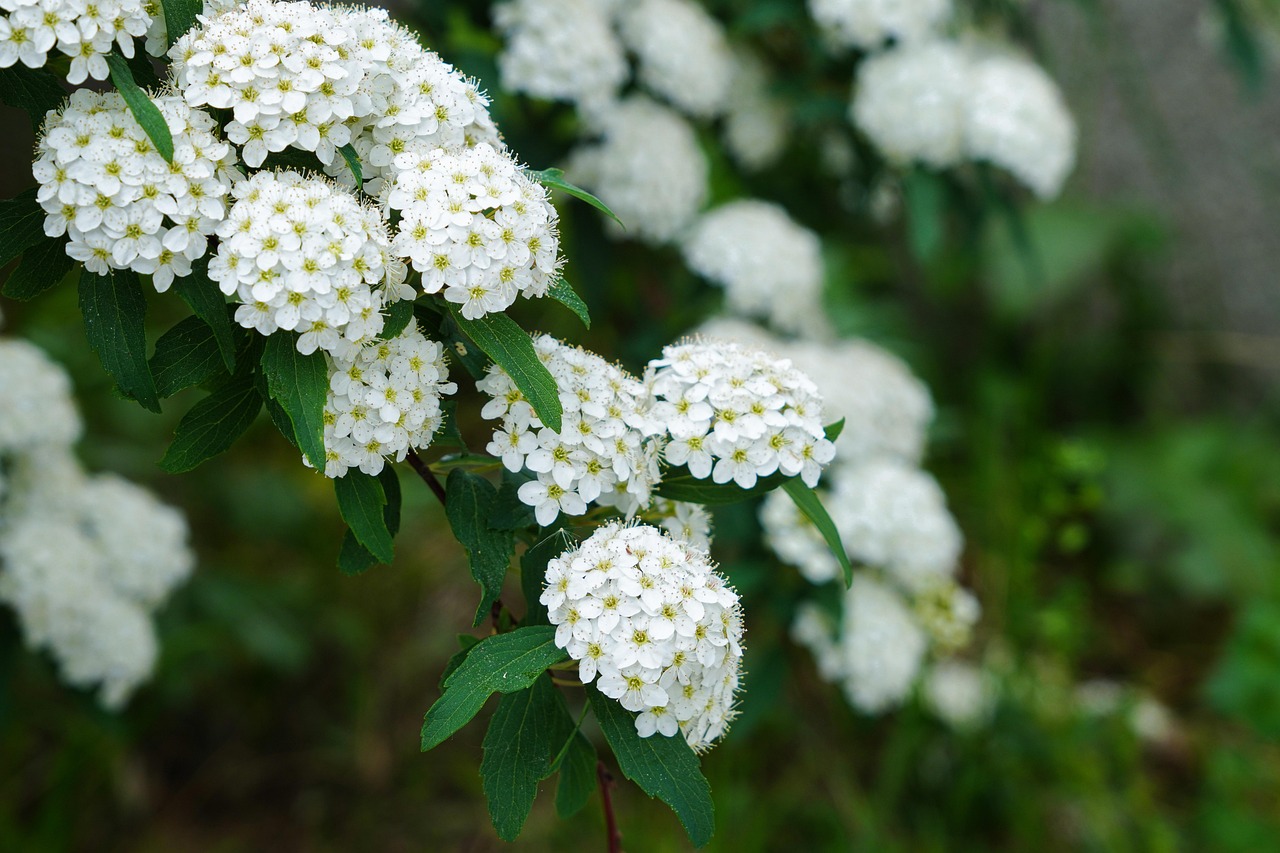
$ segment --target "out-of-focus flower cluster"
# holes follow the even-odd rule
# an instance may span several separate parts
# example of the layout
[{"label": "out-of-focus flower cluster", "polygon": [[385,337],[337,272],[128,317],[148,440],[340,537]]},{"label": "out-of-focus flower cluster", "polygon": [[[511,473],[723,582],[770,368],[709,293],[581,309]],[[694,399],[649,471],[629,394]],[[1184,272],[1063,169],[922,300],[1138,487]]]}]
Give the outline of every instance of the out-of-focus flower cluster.
[{"label": "out-of-focus flower cluster", "polygon": [[735,715],[734,700],[741,672],[743,623],[737,595],[713,567],[706,552],[645,525],[625,526],[614,523],[598,528],[586,541],[549,562],[542,600],[556,629],[555,643],[577,661],[582,683],[595,683],[600,692],[637,714],[636,729],[640,737],[673,736],[679,731],[696,751],[708,750],[725,732]]},{"label": "out-of-focus flower cluster", "polygon": [[187,523],[179,512],[158,502],[149,492],[113,475],[86,476],[71,450],[82,429],[65,372],[36,347],[22,340],[0,340],[0,459],[0,600],[14,609],[27,646],[51,653],[65,682],[76,687],[96,687],[103,706],[118,709],[154,669],[158,644],[150,615],[191,572],[195,560],[187,544]]}]

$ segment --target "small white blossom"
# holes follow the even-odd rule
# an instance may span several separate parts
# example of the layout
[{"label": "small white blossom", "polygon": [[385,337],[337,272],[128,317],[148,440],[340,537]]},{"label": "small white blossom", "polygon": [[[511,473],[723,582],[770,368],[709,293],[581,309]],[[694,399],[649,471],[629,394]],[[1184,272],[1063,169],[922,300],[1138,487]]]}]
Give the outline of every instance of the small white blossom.
[{"label": "small white blossom", "polygon": [[5,0],[0,6],[0,68],[10,67],[19,62],[30,68],[43,68],[54,49],[71,58],[66,80],[73,85],[80,85],[88,78],[105,81],[110,73],[104,57],[117,47],[124,57],[134,57],[134,38],[145,34],[152,22],[145,0]]},{"label": "small white blossom", "polygon": [[827,31],[838,44],[866,49],[876,49],[891,37],[900,43],[916,41],[932,33],[949,19],[952,13],[952,0],[808,0],[810,13],[817,23]]},{"label": "small white blossom", "polygon": [[557,627],[555,643],[579,663],[579,676],[585,684],[594,680],[601,692],[637,714],[636,727],[640,737],[682,734],[694,751],[706,751],[724,734],[735,715],[734,700],[740,679],[743,621],[737,595],[715,570],[705,552],[649,526],[623,526],[613,523],[597,529],[587,540],[548,563],[542,603],[548,607],[550,622]]}]

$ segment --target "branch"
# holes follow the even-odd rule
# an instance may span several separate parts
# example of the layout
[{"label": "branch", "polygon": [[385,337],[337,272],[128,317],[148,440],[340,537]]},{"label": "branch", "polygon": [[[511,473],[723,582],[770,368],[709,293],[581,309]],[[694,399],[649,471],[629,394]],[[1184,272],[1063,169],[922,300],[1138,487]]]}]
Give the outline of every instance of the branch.
[{"label": "branch", "polygon": [[622,853],[622,837],[616,821],[611,795],[611,789],[614,783],[614,778],[602,760],[598,761],[596,770],[601,792],[608,836],[608,853]]},{"label": "branch", "polygon": [[446,503],[446,496],[445,489],[425,462],[410,448],[407,454],[407,459],[411,466],[427,485],[438,499],[443,507]]}]

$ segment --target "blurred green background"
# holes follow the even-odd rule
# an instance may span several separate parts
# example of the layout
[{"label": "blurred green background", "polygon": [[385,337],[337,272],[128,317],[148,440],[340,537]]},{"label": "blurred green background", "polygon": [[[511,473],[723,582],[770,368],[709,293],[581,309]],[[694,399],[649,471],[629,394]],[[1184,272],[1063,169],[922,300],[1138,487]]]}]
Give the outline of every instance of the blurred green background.
[{"label": "blurred green background", "polygon": [[[962,577],[984,604],[978,645],[1002,686],[992,722],[966,734],[946,729],[914,704],[878,720],[857,716],[786,636],[786,619],[805,582],[761,548],[750,507],[718,512],[715,556],[744,596],[748,622],[744,718],[703,763],[718,806],[714,850],[1270,850],[1280,836],[1280,345],[1280,288],[1275,287],[1280,95],[1270,33],[1245,3],[1167,2],[1154,17],[1146,0],[970,3],[983,18],[1022,36],[1061,84],[1081,126],[1081,164],[1061,201],[1036,206],[1002,182],[915,172],[896,182],[904,213],[888,225],[873,225],[864,191],[886,172],[862,146],[850,187],[836,186],[819,165],[819,138],[841,132],[853,60],[818,53],[797,0],[719,0],[707,3],[779,68],[798,125],[781,166],[744,179],[711,146],[714,202],[742,195],[776,199],[825,239],[828,312],[843,334],[865,336],[901,354],[931,387],[939,409],[926,464],[940,479],[967,539]],[[280,436],[261,422],[228,454],[187,475],[165,476],[154,465],[195,391],[170,401],[159,418],[116,398],[84,338],[71,285],[27,305],[4,304],[5,334],[28,336],[70,369],[87,423],[83,461],[144,483],[189,515],[200,567],[160,615],[162,657],[154,679],[117,715],[59,684],[50,661],[24,650],[11,613],[0,611],[0,850],[484,850],[504,848],[490,827],[477,771],[483,727],[472,726],[429,754],[418,753],[418,726],[474,605],[475,587],[431,493],[405,475],[405,521],[395,564],[351,578],[333,568],[343,529],[328,484],[303,468]],[[562,200],[567,275],[589,302],[596,324],[585,336],[563,308],[524,306],[517,319],[637,367],[719,304],[673,252],[608,240],[594,210]],[[569,109],[502,95],[485,3],[435,3],[398,7],[445,58],[487,84],[500,128],[525,161],[539,168],[560,163],[575,137]],[[603,849],[604,829],[598,798],[570,822],[558,821],[544,791],[517,845],[518,849]],[[626,783],[614,795],[627,850],[688,849],[674,815]],[[1079,714],[1076,686],[1099,678],[1129,686],[1120,714]],[[1141,739],[1125,709],[1143,695],[1159,700],[1171,714],[1159,737]],[[6,109],[10,164],[26,162],[26,118]],[[177,319],[167,300],[151,300],[154,335]],[[31,182],[19,164],[4,170],[5,197]],[[463,434],[480,447],[484,427],[464,402]]]}]

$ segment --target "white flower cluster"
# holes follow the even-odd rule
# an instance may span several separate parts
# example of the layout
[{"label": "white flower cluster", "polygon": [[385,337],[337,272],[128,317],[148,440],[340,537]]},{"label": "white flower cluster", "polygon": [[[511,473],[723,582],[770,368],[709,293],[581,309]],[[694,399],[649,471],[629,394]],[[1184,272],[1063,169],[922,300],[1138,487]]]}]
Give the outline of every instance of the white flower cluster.
[{"label": "white flower cluster", "polygon": [[46,213],[44,229],[49,236],[69,235],[67,254],[93,273],[106,274],[112,269],[129,269],[150,275],[158,292],[167,290],[174,278],[190,274],[192,262],[207,253],[208,239],[225,213],[225,199],[229,185],[230,146],[215,136],[216,123],[210,115],[188,106],[179,95],[163,94],[153,99],[170,128],[174,144],[173,165],[161,156],[117,92],[99,93],[82,88],[58,111],[51,111],[44,121],[32,170],[40,186],[36,197]]},{"label": "white flower cluster", "polygon": [[645,520],[653,522],[673,537],[703,551],[710,552],[712,533],[712,517],[710,512],[704,505],[656,498],[649,512],[644,513]]},{"label": "white flower cluster", "polygon": [[443,292],[444,299],[461,305],[461,314],[470,320],[506,309],[518,296],[541,297],[556,279],[560,263],[557,229],[558,215],[542,185],[528,177],[507,154],[484,142],[467,149],[436,149],[396,177],[387,194],[387,207],[401,216],[392,249],[422,274],[422,288],[428,294]]},{"label": "white flower cluster", "polygon": [[0,1],[0,68],[10,67],[19,62],[30,68],[42,68],[54,48],[71,59],[66,79],[73,85],[81,84],[87,79],[106,80],[110,73],[105,57],[117,46],[125,57],[134,57],[134,38],[145,34],[151,23],[144,0],[6,0]]},{"label": "white flower cluster", "polygon": [[651,361],[645,378],[655,401],[649,415],[671,435],[663,453],[668,464],[686,466],[693,477],[723,484],[732,481],[745,490],[753,487],[759,478],[779,472],[786,476],[800,476],[807,485],[816,485],[823,467],[834,458],[835,447],[825,436],[821,422],[822,400],[811,380],[785,360],[765,351],[726,341],[702,341],[665,347],[661,358]]},{"label": "white flower cluster", "polygon": [[726,305],[730,312],[769,319],[781,330],[792,332],[820,332],[826,328],[821,300],[824,274],[820,240],[815,233],[792,220],[781,206],[773,203],[744,199],[727,203],[700,216],[682,244],[684,260],[693,271],[726,289]]},{"label": "white flower cluster", "polygon": [[861,64],[851,114],[854,123],[891,159],[901,162],[918,161],[941,169],[967,160],[984,160],[1006,169],[1044,199],[1057,194],[1074,163],[1076,139],[1075,124],[1056,85],[1038,66],[1026,59],[944,40],[905,45],[872,57]]},{"label": "white flower cluster", "polygon": [[67,376],[38,349],[21,341],[0,341],[0,462],[5,479],[0,485],[0,600],[14,608],[27,646],[51,651],[67,684],[83,687],[98,686],[102,704],[117,709],[154,668],[158,644],[150,615],[191,571],[195,560],[187,545],[187,523],[177,511],[161,504],[145,490],[112,476],[86,477],[70,447],[81,432]]},{"label": "white flower cluster", "polygon": [[755,172],[765,169],[777,162],[786,146],[792,123],[786,102],[772,95],[769,90],[769,75],[765,65],[759,58],[744,51],[735,51],[735,68],[722,128],[723,140],[728,151],[744,169]]},{"label": "white flower cluster", "polygon": [[312,152],[336,174],[345,168],[336,151],[350,142],[367,168],[366,180],[392,176],[438,147],[497,139],[485,101],[473,84],[434,54],[422,48],[410,32],[389,20],[385,10],[320,6],[305,2],[251,1],[205,20],[175,43],[169,52],[177,85],[192,106],[206,105],[233,112],[226,135],[242,148],[243,161],[250,167],[260,166],[268,154],[293,147]]},{"label": "white flower cluster", "polygon": [[888,38],[901,42],[915,41],[932,33],[949,19],[952,13],[952,0],[808,0],[810,15],[841,45],[869,49],[879,48]]},{"label": "white flower cluster", "polygon": [[624,42],[638,58],[638,77],[644,85],[688,115],[698,118],[711,118],[721,113],[726,105],[735,68],[723,26],[700,5],[690,0],[638,0],[624,6],[619,18],[619,29]]},{"label": "white flower cluster", "polygon": [[[151,17],[151,24],[146,34],[145,50],[150,56],[158,58],[165,57],[169,49],[168,38],[168,28],[163,3],[159,0],[147,0],[147,12]],[[206,18],[214,18],[240,5],[240,0],[203,0],[201,14]]]},{"label": "white flower cluster", "polygon": [[841,685],[850,703],[855,707],[870,714],[882,712],[902,702],[909,693],[922,666],[927,648],[927,638],[912,616],[911,611],[898,593],[865,573],[858,573],[844,596],[841,626],[837,633],[823,613],[815,605],[801,605],[792,632],[793,637],[812,651],[823,678]]},{"label": "white flower cluster", "polygon": [[600,117],[601,140],[576,149],[567,168],[568,178],[597,194],[626,225],[626,234],[657,244],[672,241],[688,227],[705,201],[708,190],[708,164],[690,124],[677,113],[643,96],[634,96],[607,109]]},{"label": "white flower cluster", "polygon": [[442,423],[441,396],[456,393],[457,385],[449,381],[442,345],[423,336],[412,319],[402,333],[391,340],[375,341],[355,349],[351,354],[334,356],[330,365],[330,388],[324,412],[324,437],[326,452],[326,477],[343,477],[350,468],[358,468],[366,474],[379,474],[390,455],[402,462],[410,449],[425,449]]},{"label": "white flower cluster", "polygon": [[503,87],[539,98],[573,102],[581,109],[591,112],[614,100],[630,74],[624,48],[613,30],[608,9],[598,0],[513,0],[493,8],[494,24],[505,42],[497,60]]},{"label": "white flower cluster", "polygon": [[301,332],[296,348],[307,355],[318,348],[335,355],[348,355],[357,345],[376,336],[384,324],[380,310],[385,302],[413,296],[411,289],[402,286],[405,270],[390,254],[390,241],[380,214],[328,179],[292,172],[261,171],[234,186],[235,203],[216,231],[221,241],[208,269],[210,278],[241,303],[235,318],[241,325],[267,335],[281,329]]},{"label": "white flower cluster", "polygon": [[598,528],[585,542],[549,562],[541,602],[548,607],[550,622],[557,627],[555,643],[577,661],[582,683],[595,681],[600,692],[637,714],[636,729],[641,738],[658,733],[670,737],[680,731],[694,751],[705,751],[723,734],[734,717],[734,699],[741,673],[743,621],[737,595],[714,569],[706,553],[648,526],[624,526],[614,523]]},{"label": "white flower cluster", "polygon": [[543,424],[506,372],[496,364],[476,386],[492,398],[481,411],[482,418],[502,420],[487,449],[511,471],[535,472],[538,478],[519,487],[518,499],[534,508],[538,524],[548,527],[560,514],[583,515],[591,502],[617,507],[628,516],[649,504],[653,487],[659,479],[658,446],[652,439],[660,430],[645,413],[645,388],[639,381],[597,355],[542,335],[533,340],[536,352],[556,382],[563,411],[562,428],[559,434]]}]

